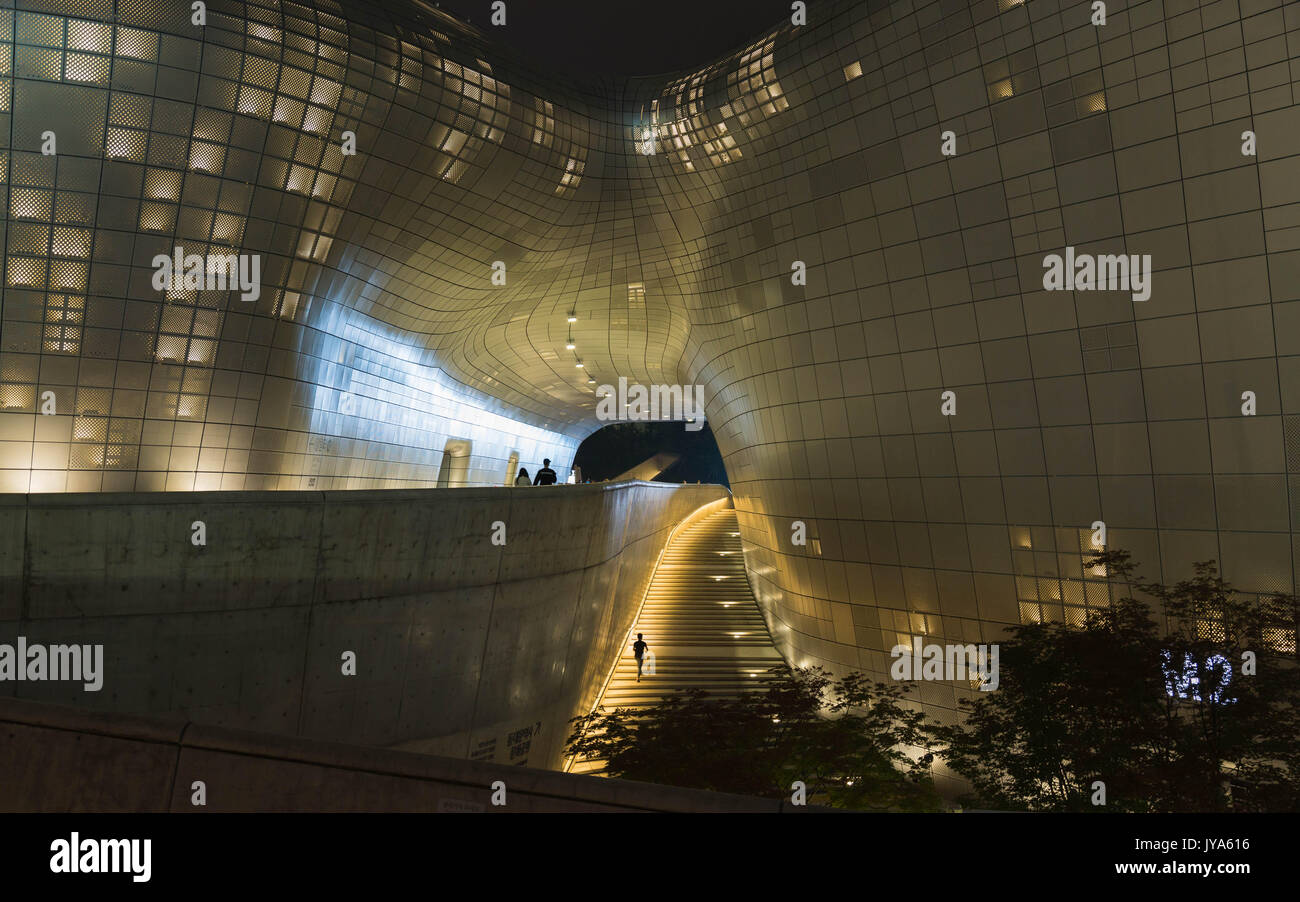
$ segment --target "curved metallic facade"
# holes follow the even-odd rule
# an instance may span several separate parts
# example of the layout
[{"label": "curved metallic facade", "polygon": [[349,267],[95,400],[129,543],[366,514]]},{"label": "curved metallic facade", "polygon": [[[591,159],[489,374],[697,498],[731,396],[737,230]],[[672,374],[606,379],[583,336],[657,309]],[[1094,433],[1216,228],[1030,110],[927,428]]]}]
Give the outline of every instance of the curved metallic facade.
[{"label": "curved metallic facade", "polygon": [[[578,441],[597,427],[592,380],[699,384],[732,481],[752,580],[781,647],[793,661],[888,672],[888,649],[922,634],[937,642],[995,642],[1004,624],[1042,618],[1076,620],[1109,597],[1105,576],[1083,568],[1095,520],[1154,577],[1184,578],[1192,561],[1215,558],[1241,587],[1263,593],[1294,588],[1293,518],[1300,517],[1300,69],[1300,6],[1276,0],[1110,2],[1106,25],[1093,26],[1089,4],[1048,0],[833,3],[696,72],[664,78],[570,84],[500,58],[489,38],[422,4],[209,3],[207,25],[191,26],[189,3],[65,0],[0,11],[7,204],[0,353],[0,489],[11,492],[501,484],[516,462],[534,468],[544,454],[567,466]],[[261,255],[262,296],[153,290],[151,260],[174,249]],[[1151,299],[1136,304],[1128,291],[1044,291],[1043,259],[1070,246],[1080,253],[1151,255]],[[964,686],[925,684],[923,701],[950,711]],[[57,155],[40,153],[44,131],[57,134]],[[341,153],[343,131],[356,133],[356,156]],[[795,520],[806,524],[808,544],[792,544]],[[945,391],[955,392],[956,416],[940,412]],[[49,390],[59,413],[38,413]]]}]

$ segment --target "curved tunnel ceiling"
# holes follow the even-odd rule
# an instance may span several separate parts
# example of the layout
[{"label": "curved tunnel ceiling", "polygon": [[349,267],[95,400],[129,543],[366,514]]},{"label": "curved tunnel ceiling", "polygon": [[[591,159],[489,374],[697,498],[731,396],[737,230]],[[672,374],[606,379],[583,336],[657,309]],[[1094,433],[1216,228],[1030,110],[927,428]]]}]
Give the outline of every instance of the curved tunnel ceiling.
[{"label": "curved tunnel ceiling", "polygon": [[[775,75],[776,35],[671,83],[603,81],[590,85],[536,82],[530,72],[512,72],[482,35],[419,4],[393,6],[386,21],[351,20],[406,37],[386,60],[375,44],[376,67],[388,63],[392,82],[371,73],[364,92],[343,88],[332,121],[317,123],[320,134],[355,130],[358,156],[340,159],[327,147],[321,166],[337,162],[341,185],[353,176],[352,194],[327,199],[340,215],[331,237],[346,238],[350,249],[336,260],[317,254],[325,268],[342,274],[325,293],[418,340],[455,379],[539,425],[580,436],[595,429],[593,385],[627,379],[658,384],[687,381],[681,366],[693,322],[724,325],[737,319],[736,293],[753,289],[730,281],[754,262],[734,261],[721,228],[733,177],[725,170],[745,155],[738,141],[760,146],[776,134],[764,121],[790,106]],[[349,38],[348,73],[364,67],[365,53]],[[504,264],[504,285],[493,284],[494,266]],[[570,312],[575,352],[567,352]],[[759,282],[758,273],[745,271],[745,282]]]},{"label": "curved tunnel ceiling", "polygon": [[[382,252],[400,267],[366,311],[388,324],[423,337],[445,368],[464,384],[516,406],[535,422],[580,436],[596,428],[594,386],[624,378],[647,383],[680,383],[689,379],[682,365],[695,324],[697,344],[711,325],[727,330],[740,319],[737,296],[762,291],[756,260],[745,260],[733,235],[744,220],[727,221],[733,189],[748,172],[729,172],[748,152],[757,156],[778,134],[765,120],[788,110],[790,102],[776,77],[776,34],[702,69],[663,80],[597,80],[582,86],[511,71],[482,37],[455,23],[440,23],[456,37],[444,47],[438,27],[426,24],[440,69],[421,61],[419,98],[403,98],[400,85],[379,145],[362,162],[360,180],[371,194],[390,177],[399,185],[385,199],[367,198],[375,219],[398,231]],[[505,286],[492,285],[493,263],[505,266]],[[436,90],[437,105],[419,102]]]}]

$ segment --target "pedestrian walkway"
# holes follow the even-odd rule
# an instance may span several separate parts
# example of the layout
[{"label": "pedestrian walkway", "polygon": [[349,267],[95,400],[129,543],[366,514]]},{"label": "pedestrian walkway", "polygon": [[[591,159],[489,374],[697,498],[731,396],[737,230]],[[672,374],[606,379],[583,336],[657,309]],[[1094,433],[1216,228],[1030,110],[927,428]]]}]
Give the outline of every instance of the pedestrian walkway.
[{"label": "pedestrian walkway", "polygon": [[[678,531],[663,554],[652,580],[641,613],[598,705],[606,708],[643,708],[680,689],[697,688],[708,690],[710,697],[733,698],[748,692],[764,691],[767,669],[782,662],[747,582],[735,510],[727,509],[706,514]],[[630,643],[637,633],[643,633],[649,648],[644,675],[639,683]],[[569,769],[576,773],[599,773],[604,762],[580,759]]]}]

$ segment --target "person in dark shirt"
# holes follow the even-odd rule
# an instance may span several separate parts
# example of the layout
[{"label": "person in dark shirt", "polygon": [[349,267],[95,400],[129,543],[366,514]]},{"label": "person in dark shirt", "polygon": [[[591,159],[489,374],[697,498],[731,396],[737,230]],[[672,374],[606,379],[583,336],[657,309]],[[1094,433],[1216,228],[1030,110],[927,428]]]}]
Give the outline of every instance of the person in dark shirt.
[{"label": "person in dark shirt", "polygon": [[550,459],[544,459],[543,464],[543,468],[539,470],[533,483],[536,486],[554,485],[557,481],[557,477],[555,471],[550,468]]},{"label": "person in dark shirt", "polygon": [[640,681],[642,674],[644,654],[648,647],[647,643],[643,641],[643,633],[637,633],[637,641],[632,644],[633,649],[637,664],[637,681]]}]

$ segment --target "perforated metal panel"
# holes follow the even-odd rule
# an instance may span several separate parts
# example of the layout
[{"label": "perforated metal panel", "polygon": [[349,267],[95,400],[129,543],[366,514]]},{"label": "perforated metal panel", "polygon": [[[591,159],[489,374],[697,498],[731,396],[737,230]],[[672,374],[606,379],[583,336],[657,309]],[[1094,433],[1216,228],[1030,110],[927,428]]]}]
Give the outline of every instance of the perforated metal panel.
[{"label": "perforated metal panel", "polygon": [[[987,642],[1022,617],[1078,620],[1112,590],[1084,572],[1076,537],[1096,519],[1156,577],[1185,578],[1193,561],[1214,557],[1243,589],[1291,589],[1300,412],[1300,249],[1295,236],[1300,138],[1294,4],[1115,2],[1100,29],[1081,6],[1051,0],[827,4],[694,71],[598,87],[536,73],[424,3],[211,3],[206,27],[191,26],[189,3],[156,1],[49,2],[0,12],[0,160],[5,247],[0,318],[0,491],[435,486],[448,442],[470,449],[466,482],[500,485],[507,467],[565,464],[595,420],[595,388],[618,380],[699,384],[732,481],[751,574],[780,644],[793,660],[886,673],[889,647],[919,629],[936,638]],[[1042,291],[1042,257],[1065,249],[1153,255],[1153,293]],[[260,293],[152,287],[153,259],[182,244],[187,254],[259,256]],[[956,391],[958,415],[941,415],[940,392]],[[1258,134],[1258,156],[1241,154],[1244,130]],[[790,544],[796,519],[817,543]],[[40,153],[44,131],[58,135],[57,155]],[[1242,416],[1242,392],[1255,392],[1257,413]],[[807,265],[807,285],[791,283],[794,262]],[[955,134],[956,156],[941,154],[943,132]],[[58,413],[40,415],[50,391]]]}]

